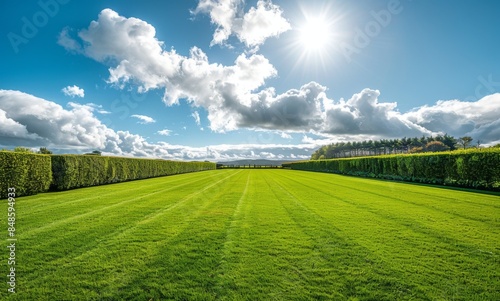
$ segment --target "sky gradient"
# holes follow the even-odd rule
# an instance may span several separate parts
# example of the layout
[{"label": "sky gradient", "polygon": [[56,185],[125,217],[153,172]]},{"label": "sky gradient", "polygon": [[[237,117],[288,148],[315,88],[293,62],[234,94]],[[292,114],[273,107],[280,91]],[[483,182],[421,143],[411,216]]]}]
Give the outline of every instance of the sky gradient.
[{"label": "sky gradient", "polygon": [[331,142],[438,135],[471,136],[484,145],[500,143],[500,41],[498,37],[500,1],[409,0],[309,1],[251,1],[229,0],[171,1],[97,1],[41,0],[29,2],[3,1],[1,5],[0,94],[0,148],[27,147],[46,147],[57,153],[81,153],[98,150],[107,155],[153,157],[169,159],[222,161],[236,159],[306,159],[320,146]]}]

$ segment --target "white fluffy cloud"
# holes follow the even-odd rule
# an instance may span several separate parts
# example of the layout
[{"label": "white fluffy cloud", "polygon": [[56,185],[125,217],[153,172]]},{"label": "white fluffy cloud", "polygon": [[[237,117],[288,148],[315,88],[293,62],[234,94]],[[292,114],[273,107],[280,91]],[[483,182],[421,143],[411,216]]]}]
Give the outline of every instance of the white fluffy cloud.
[{"label": "white fluffy cloud", "polygon": [[244,15],[241,29],[238,28],[235,30],[240,40],[244,42],[248,46],[257,46],[263,44],[267,38],[277,36],[291,29],[291,27],[287,20],[282,17],[282,12],[279,6],[275,5],[270,1],[259,0],[257,4],[257,8],[253,7]]},{"label": "white fluffy cloud", "polygon": [[199,115],[198,111],[196,111],[191,114],[191,115],[194,119],[196,124],[199,126],[201,125],[200,115]]},{"label": "white fluffy cloud", "polygon": [[215,145],[211,145],[204,147],[190,147],[178,145],[173,145],[159,142],[160,145],[176,158],[181,158],[185,160],[200,160],[223,161],[227,161],[245,159],[281,159],[288,160],[309,159],[312,152],[318,145],[312,144],[291,145],[285,144],[243,144],[233,145],[229,144]]},{"label": "white fluffy cloud", "polygon": [[[326,97],[325,92],[326,88],[316,83],[312,82],[303,86],[297,90],[293,89],[279,95],[275,95],[274,89],[267,89],[251,96],[250,106],[238,105],[232,110],[238,113],[237,125],[241,127],[287,130],[311,130],[322,126],[322,103]],[[238,99],[238,94],[228,95],[228,99]]]},{"label": "white fluffy cloud", "polygon": [[434,106],[424,106],[404,114],[408,120],[428,129],[431,131],[437,131],[446,133],[456,136],[472,136],[476,141],[480,140],[484,143],[500,143],[500,93],[489,95],[473,102],[469,102],[457,100],[438,101]]},{"label": "white fluffy cloud", "polygon": [[155,123],[157,121],[151,117],[143,115],[133,114],[135,115],[131,115],[131,117],[139,119],[138,123],[143,124]]},{"label": "white fluffy cloud", "polygon": [[[163,42],[156,39],[154,27],[138,18],[126,18],[109,9],[104,9],[96,21],[92,21],[88,28],[78,32],[79,39],[69,38],[69,30],[64,30],[60,37],[60,44],[71,50],[81,53],[97,61],[109,65],[109,82],[116,85],[135,84],[140,92],[152,89],[164,89],[163,101],[168,105],[173,105],[184,99],[194,107],[205,109],[211,130],[218,132],[230,131],[241,128],[320,133],[353,137],[389,138],[410,137],[443,133],[461,135],[469,133],[486,142],[496,140],[499,132],[492,126],[498,124],[498,95],[472,103],[456,101],[441,102],[431,107],[423,107],[408,113],[400,113],[395,102],[379,101],[380,91],[365,89],[346,100],[335,101],[326,97],[327,88],[315,82],[310,82],[297,89],[292,89],[279,94],[271,87],[265,87],[266,80],[277,75],[277,71],[267,58],[260,54],[241,54],[230,67],[210,62],[207,56],[199,47],[192,47],[189,56],[182,56],[173,49],[167,51],[163,49]],[[200,1],[196,12],[209,12],[214,23],[218,25],[222,41],[234,32],[233,24],[238,17],[242,1]],[[270,3],[259,1],[257,6],[240,19],[241,27],[246,16],[249,24],[263,14],[277,8]],[[193,115],[197,124],[199,115]]]},{"label": "white fluffy cloud", "polygon": [[[18,146],[37,147],[48,147],[54,150],[60,150],[79,153],[97,149],[108,155],[163,158],[168,159],[195,160],[225,160],[259,158],[272,158],[278,156],[282,158],[292,158],[291,155],[306,159],[316,146],[312,144],[292,145],[266,144],[255,143],[236,145],[212,145],[205,147],[192,147],[180,145],[172,145],[164,142],[150,143],[142,136],[125,131],[114,131],[102,123],[94,114],[97,110],[95,105],[83,105],[69,102],[67,109],[51,101],[18,91],[6,90],[0,90],[0,147],[13,147]],[[167,136],[172,133],[169,129],[158,131],[158,134]]]},{"label": "white fluffy cloud", "polygon": [[157,132],[159,134],[163,136],[170,136],[172,132],[171,130],[165,129],[163,130],[161,130]]},{"label": "white fluffy cloud", "polygon": [[68,86],[62,89],[61,91],[67,96],[69,96],[73,98],[75,97],[79,97],[83,98],[84,96],[84,89],[77,87],[79,86],[74,85],[72,86]]},{"label": "white fluffy cloud", "polygon": [[[189,58],[179,55],[174,50],[166,51],[162,50],[162,43],[155,38],[155,31],[153,27],[142,20],[122,17],[110,9],[106,9],[101,12],[97,21],[93,21],[88,29],[80,31],[78,35],[82,41],[81,52],[97,61],[105,62],[107,58],[113,58],[108,82],[120,85],[129,82],[136,82],[142,92],[156,87],[165,89],[164,102],[169,105],[177,104],[180,99],[186,99],[196,107],[204,107],[207,111],[211,129],[220,132],[236,129],[240,127],[272,129],[307,129],[316,128],[321,122],[321,103],[325,97],[325,88],[315,83],[310,83],[297,90],[293,89],[277,96],[273,88],[258,91],[267,79],[277,75],[276,70],[264,56],[257,54],[247,55],[242,53],[231,67],[208,62],[208,58],[202,50],[196,47],[192,47]],[[64,45],[75,45],[76,43],[60,43]]]},{"label": "white fluffy cloud", "polygon": [[[0,136],[4,142],[4,143],[27,140],[32,141],[36,141],[39,137],[37,134],[29,133],[25,125],[22,124],[7,116],[7,112],[1,109],[0,110]],[[0,95],[0,100],[2,99]]]},{"label": "white fluffy cloud", "polygon": [[200,0],[198,5],[196,9],[193,13],[195,14],[200,13],[207,13],[210,15],[212,23],[217,26],[213,36],[212,44],[222,44],[229,38],[233,31],[232,29],[235,18],[236,19],[239,8],[238,6],[242,6],[243,0]]},{"label": "white fluffy cloud", "polygon": [[133,18],[125,18],[110,9],[104,9],[99,15],[98,21],[92,21],[88,28],[77,32],[82,43],[70,37],[68,29],[63,30],[59,37],[59,44],[72,51],[83,54],[99,62],[106,63],[113,62],[114,67],[109,68],[110,76],[108,81],[119,86],[131,80],[137,80],[140,85],[139,90],[144,91],[154,88],[165,87],[165,77],[177,74],[181,57],[174,52],[162,51],[163,43],[158,41],[155,37],[156,32],[153,26],[139,19]]},{"label": "white fluffy cloud", "polygon": [[42,146],[74,152],[80,152],[97,149],[109,154],[127,156],[164,157],[171,158],[167,150],[158,145],[148,143],[143,137],[124,131],[114,131],[103,124],[94,114],[95,106],[72,103],[68,104],[69,110],[55,103],[20,91],[0,90],[0,144],[4,147],[25,146],[38,147]]},{"label": "white fluffy cloud", "polygon": [[82,104],[71,102],[69,102],[68,105],[69,106],[73,108],[78,108],[88,110],[89,112],[93,112],[101,114],[111,114],[111,112],[107,111],[102,109],[102,105],[98,105],[93,103]]},{"label": "white fluffy cloud", "polygon": [[434,134],[433,132],[411,121],[405,116],[396,111],[397,103],[381,103],[377,100],[381,93],[377,90],[365,89],[359,93],[355,94],[347,101],[342,100],[337,103],[330,102],[325,107],[325,124],[323,131],[327,133],[340,134],[349,134],[376,135],[386,137],[400,137],[407,136],[412,137],[419,136],[423,134],[428,135]]},{"label": "white fluffy cloud", "polygon": [[[28,145],[61,145],[67,147],[89,147],[102,149],[106,147],[106,144],[109,137],[113,136],[113,132],[105,126],[97,119],[93,115],[91,106],[69,103],[71,109],[67,110],[55,103],[19,91],[5,90],[0,90],[0,112],[4,111],[4,115],[0,113],[0,128],[8,127],[14,129],[17,134],[7,136],[25,138]],[[10,142],[2,139],[3,143]]]},{"label": "white fluffy cloud", "polygon": [[[242,54],[235,59],[235,64],[231,66],[225,66],[209,62],[205,53],[197,47],[192,47],[189,58],[177,54],[175,50],[165,51],[162,47],[163,43],[155,39],[155,29],[150,24],[135,18],[126,18],[109,9],[105,9],[100,13],[97,21],[93,21],[87,29],[81,30],[78,34],[80,41],[74,40],[67,35],[67,30],[61,33],[60,44],[100,62],[112,65],[109,69],[110,74],[108,82],[122,87],[127,83],[134,83],[138,85],[140,93],[155,88],[165,88],[164,100],[166,104],[171,105],[178,103],[181,98],[185,98],[195,106],[207,108],[212,130],[221,131],[237,129],[239,116],[231,117],[230,106],[237,103],[243,105],[250,106],[254,98],[251,93],[263,85],[267,79],[276,75],[276,70],[264,56],[257,54],[248,55]],[[235,93],[240,97],[236,99],[230,99],[226,96]]]},{"label": "white fluffy cloud", "polygon": [[[273,159],[307,159],[312,151],[324,144],[332,142],[332,137],[338,140],[369,139],[380,137],[377,132],[373,137],[368,134],[355,134],[348,132],[342,135],[317,134],[318,140],[305,134],[301,144],[273,144],[273,134],[289,139],[289,135],[282,132],[262,131],[263,135],[267,133],[269,137],[249,139],[249,143],[236,145],[210,145],[206,147],[192,147],[180,145],[173,145],[165,142],[151,143],[141,136],[125,131],[115,131],[103,125],[93,113],[97,111],[95,106],[70,103],[66,109],[55,103],[18,91],[0,90],[0,147],[12,147],[21,145],[31,147],[46,147],[75,152],[84,152],[97,149],[108,155],[163,158],[168,159],[229,161],[229,160],[258,158]],[[500,94],[494,94],[472,103],[453,100],[438,103],[434,106],[425,107],[400,115],[417,124],[428,125],[444,116],[449,115],[458,118],[449,124],[447,129],[454,130],[464,124],[474,124],[467,133],[484,144],[494,142],[499,143],[500,107]],[[344,107],[357,101],[367,93],[373,96],[373,91],[367,90],[344,103]],[[171,130],[158,131],[158,135],[171,135]],[[367,102],[376,106],[376,101],[372,100]],[[385,108],[390,105],[381,103],[381,107]],[[449,131],[450,134],[459,135],[463,134]],[[432,125],[441,128],[440,122]],[[453,120],[445,116],[443,120]]]},{"label": "white fluffy cloud", "polygon": [[280,135],[281,138],[286,139],[292,139],[293,137],[291,135],[284,132],[281,132]]},{"label": "white fluffy cloud", "polygon": [[192,14],[205,13],[210,15],[211,22],[217,26],[211,44],[224,44],[232,34],[236,35],[238,39],[249,47],[253,47],[258,46],[264,43],[267,38],[279,36],[282,33],[288,31],[291,27],[288,21],[282,15],[283,13],[279,6],[274,4],[270,1],[259,0],[256,7],[252,7],[245,14],[243,8],[244,4],[244,0],[200,0],[196,9]]}]

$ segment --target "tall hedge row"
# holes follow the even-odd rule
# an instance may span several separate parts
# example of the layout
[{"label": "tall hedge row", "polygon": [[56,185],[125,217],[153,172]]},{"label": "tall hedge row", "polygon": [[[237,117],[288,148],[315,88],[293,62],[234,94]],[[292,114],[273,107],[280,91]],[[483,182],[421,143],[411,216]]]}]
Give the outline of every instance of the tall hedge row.
[{"label": "tall hedge row", "polygon": [[408,155],[395,155],[338,159],[305,161],[288,164],[292,169],[327,172],[350,175],[408,181],[486,189],[500,190],[500,149],[496,148],[489,149],[473,149],[449,152],[427,153]]},{"label": "tall hedge row", "polygon": [[162,176],[205,170],[215,169],[215,163],[203,162],[181,162],[152,159],[138,159],[132,158],[112,157],[72,155],[52,155],[53,190],[62,190],[106,184]]},{"label": "tall hedge row", "polygon": [[183,162],[152,159],[144,159],[82,155],[44,155],[4,151],[0,151],[0,198],[7,198],[8,187],[14,187],[16,191],[16,196],[30,195],[50,190],[62,190],[106,184],[169,175],[206,170],[215,169],[217,164],[208,162]]},{"label": "tall hedge row", "polygon": [[46,155],[0,151],[0,198],[6,198],[10,187],[15,188],[15,195],[18,196],[35,194],[39,192],[47,191],[52,181],[51,162],[50,156]]}]

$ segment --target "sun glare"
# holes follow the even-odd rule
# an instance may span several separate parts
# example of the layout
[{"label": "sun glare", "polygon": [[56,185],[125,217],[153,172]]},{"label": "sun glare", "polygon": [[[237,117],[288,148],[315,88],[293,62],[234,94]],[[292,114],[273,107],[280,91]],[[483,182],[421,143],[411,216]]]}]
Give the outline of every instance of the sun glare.
[{"label": "sun glare", "polygon": [[329,69],[335,61],[337,44],[341,37],[343,15],[339,12],[334,10],[331,4],[320,7],[313,8],[309,7],[300,7],[300,13],[294,25],[294,34],[293,41],[289,44],[291,52],[296,60],[292,69],[302,69],[303,72],[310,72],[325,71]]},{"label": "sun glare", "polygon": [[328,46],[331,42],[331,29],[329,24],[323,19],[313,19],[307,21],[299,30],[299,39],[302,46],[306,51],[313,52],[321,52],[327,50]]}]

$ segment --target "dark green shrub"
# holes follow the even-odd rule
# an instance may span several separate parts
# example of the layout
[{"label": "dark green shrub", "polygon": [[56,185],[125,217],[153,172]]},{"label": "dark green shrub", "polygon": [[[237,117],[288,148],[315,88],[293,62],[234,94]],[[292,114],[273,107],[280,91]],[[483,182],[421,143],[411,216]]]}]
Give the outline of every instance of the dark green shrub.
[{"label": "dark green shrub", "polygon": [[215,169],[215,163],[205,162],[186,162],[170,161],[154,159],[145,159],[83,155],[54,155],[52,158],[52,170],[53,176],[52,189],[57,190],[63,190],[75,188],[93,186],[112,183],[156,177],[204,170]]},{"label": "dark green shrub", "polygon": [[500,149],[494,148],[486,149],[472,149],[449,152],[425,153],[405,155],[395,155],[351,158],[294,162],[289,165],[293,169],[327,172],[349,175],[362,176],[436,184],[451,185],[475,188],[500,190]]},{"label": "dark green shrub", "polygon": [[8,189],[10,187],[14,187],[16,192],[16,196],[30,195],[46,191],[48,190],[52,180],[51,163],[50,155],[41,155],[30,153],[24,153],[4,151],[0,151],[0,198],[6,198]]}]

